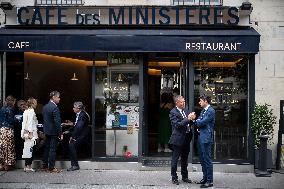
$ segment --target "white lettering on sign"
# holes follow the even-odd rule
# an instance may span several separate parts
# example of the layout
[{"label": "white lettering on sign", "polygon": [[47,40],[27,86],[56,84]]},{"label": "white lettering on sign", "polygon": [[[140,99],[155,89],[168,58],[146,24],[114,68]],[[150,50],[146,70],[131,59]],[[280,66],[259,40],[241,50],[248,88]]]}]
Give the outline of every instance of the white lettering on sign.
[{"label": "white lettering on sign", "polygon": [[30,46],[30,42],[24,41],[15,41],[17,42],[10,41],[8,44],[8,48],[11,49],[21,49],[26,48]]},{"label": "white lettering on sign", "polygon": [[185,47],[186,49],[186,50],[203,51],[236,51],[240,49],[240,45],[243,43],[215,43],[195,42],[186,43]]}]

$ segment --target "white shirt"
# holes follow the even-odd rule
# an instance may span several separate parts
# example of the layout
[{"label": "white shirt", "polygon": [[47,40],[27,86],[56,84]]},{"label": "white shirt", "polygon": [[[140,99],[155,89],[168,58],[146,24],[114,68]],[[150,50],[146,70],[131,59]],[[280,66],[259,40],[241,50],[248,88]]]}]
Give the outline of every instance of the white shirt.
[{"label": "white shirt", "polygon": [[[183,118],[187,118],[185,112],[181,109],[177,107],[176,107],[179,111],[183,117]],[[190,132],[190,126],[191,125],[187,124],[187,132],[186,130],[187,133]]]},{"label": "white shirt", "polygon": [[76,119],[74,125],[75,126],[76,126],[78,119],[79,115],[81,112],[81,111],[77,113],[76,114]]},{"label": "white shirt", "polygon": [[186,118],[186,116],[185,112],[181,109],[177,107],[176,107],[179,111],[183,117],[184,118]]},{"label": "white shirt", "polygon": [[53,100],[49,100],[53,103],[57,106],[57,105]]},{"label": "white shirt", "polygon": [[203,116],[206,111],[207,111],[210,106],[209,103],[204,109]]}]

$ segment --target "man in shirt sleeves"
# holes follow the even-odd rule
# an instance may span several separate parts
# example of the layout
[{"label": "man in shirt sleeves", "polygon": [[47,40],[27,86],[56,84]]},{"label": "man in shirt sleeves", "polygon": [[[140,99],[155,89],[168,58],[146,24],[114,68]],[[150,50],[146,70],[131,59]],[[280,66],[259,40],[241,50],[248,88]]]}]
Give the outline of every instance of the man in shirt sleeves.
[{"label": "man in shirt sleeves", "polygon": [[192,183],[192,182],[188,177],[188,172],[187,168],[188,164],[188,156],[190,149],[190,144],[192,137],[192,132],[189,125],[190,121],[188,117],[189,112],[185,108],[185,101],[183,97],[184,96],[177,95],[174,99],[176,107],[175,107],[171,110],[169,115],[172,127],[172,134],[169,141],[170,148],[172,149],[171,171],[172,183],[178,185],[179,183],[177,173],[177,166],[179,157],[181,157],[181,169],[182,181],[188,183]]}]

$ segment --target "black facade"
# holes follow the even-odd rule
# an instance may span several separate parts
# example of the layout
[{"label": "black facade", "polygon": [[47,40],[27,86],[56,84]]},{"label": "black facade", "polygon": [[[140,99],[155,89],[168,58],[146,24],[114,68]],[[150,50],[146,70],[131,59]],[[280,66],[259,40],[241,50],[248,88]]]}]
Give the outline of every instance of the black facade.
[{"label": "black facade", "polygon": [[[163,91],[172,92],[175,85],[185,98],[189,109],[198,112],[196,101],[201,92],[205,91],[216,96],[216,107],[220,105],[220,115],[219,130],[215,130],[219,141],[215,146],[216,160],[225,161],[229,159],[235,159],[241,162],[252,162],[253,147],[248,124],[249,114],[252,110],[254,99],[254,80],[255,76],[254,63],[254,55],[258,53],[260,36],[252,27],[202,27],[185,29],[167,26],[168,27],[133,27],[123,28],[113,27],[96,29],[87,27],[65,28],[40,27],[36,28],[22,27],[9,27],[0,29],[1,70],[5,69],[14,55],[19,56],[23,64],[22,77],[32,68],[31,63],[51,56],[73,58],[79,59],[86,56],[86,70],[84,74],[88,74],[84,81],[87,85],[85,92],[88,96],[84,99],[88,102],[87,109],[92,116],[91,130],[90,149],[86,159],[115,161],[119,160],[126,161],[140,161],[144,158],[159,157],[168,157],[169,153],[156,153],[154,148],[157,144],[157,128],[153,129],[153,125],[158,123],[154,114],[160,100],[159,96]],[[120,129],[114,127],[113,121],[108,127],[107,119],[112,110],[107,100],[109,95],[113,97],[115,92],[120,93],[120,107],[130,108],[140,107],[136,118],[140,121],[130,129],[128,123],[123,123],[121,128],[122,117],[120,117]],[[126,133],[137,132],[135,150],[130,150],[133,144],[119,144],[120,137],[124,137],[120,130]],[[224,144],[226,137],[233,137],[234,132],[241,133],[236,144],[244,147],[237,147],[245,151],[232,152],[227,147],[233,144],[229,138],[227,146],[216,148]],[[16,95],[21,98],[27,98],[31,94],[26,87],[25,82],[31,82],[22,78],[22,87]],[[5,86],[7,92],[8,75],[4,76],[2,71],[1,78],[2,93],[0,97],[4,98]],[[107,87],[103,86],[105,77],[113,88],[111,93],[106,94]],[[164,87],[164,78],[174,78],[174,85]],[[104,105],[103,115],[100,116],[96,108],[100,100]],[[193,141],[190,162],[196,162],[196,152]],[[233,96],[241,89],[245,89],[243,93],[239,95],[243,100],[235,100]],[[152,68],[161,70],[159,74],[149,74]],[[244,129],[240,126],[230,129],[233,122],[243,125]],[[77,95],[67,89],[65,95]],[[105,96],[97,95],[100,89]],[[69,69],[75,72],[77,68],[75,66]],[[115,145],[114,149],[107,149],[110,145]],[[222,156],[218,157],[218,152],[225,152]],[[234,115],[238,115],[238,121],[234,120]],[[114,143],[108,143],[107,140],[115,140]],[[233,82],[229,82],[230,78],[236,78]],[[119,80],[125,80],[122,85]],[[122,145],[117,150],[116,146]],[[170,67],[170,64],[178,65]],[[79,85],[72,85],[78,87],[83,87]],[[119,104],[115,103],[117,109]],[[41,56],[36,59],[34,56]],[[152,102],[154,98],[157,102]],[[126,115],[128,120],[130,115]],[[98,150],[98,146],[103,148]],[[129,150],[129,154],[124,154]],[[41,96],[44,94],[36,93]],[[101,84],[103,89],[99,88]],[[125,90],[129,92],[124,94]]]}]

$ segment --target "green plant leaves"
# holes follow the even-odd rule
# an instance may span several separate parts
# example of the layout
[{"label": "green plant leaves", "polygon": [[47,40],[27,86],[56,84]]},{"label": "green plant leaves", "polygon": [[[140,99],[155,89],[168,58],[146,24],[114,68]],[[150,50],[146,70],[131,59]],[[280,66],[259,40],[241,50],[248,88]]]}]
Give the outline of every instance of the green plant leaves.
[{"label": "green plant leaves", "polygon": [[256,104],[255,104],[253,112],[251,116],[252,121],[252,125],[251,128],[254,136],[255,148],[258,149],[260,142],[259,136],[265,134],[269,136],[268,142],[269,140],[270,144],[272,139],[273,138],[274,126],[276,123],[276,117],[277,116],[273,115],[273,109],[270,108],[271,105],[265,103],[264,105]]}]

